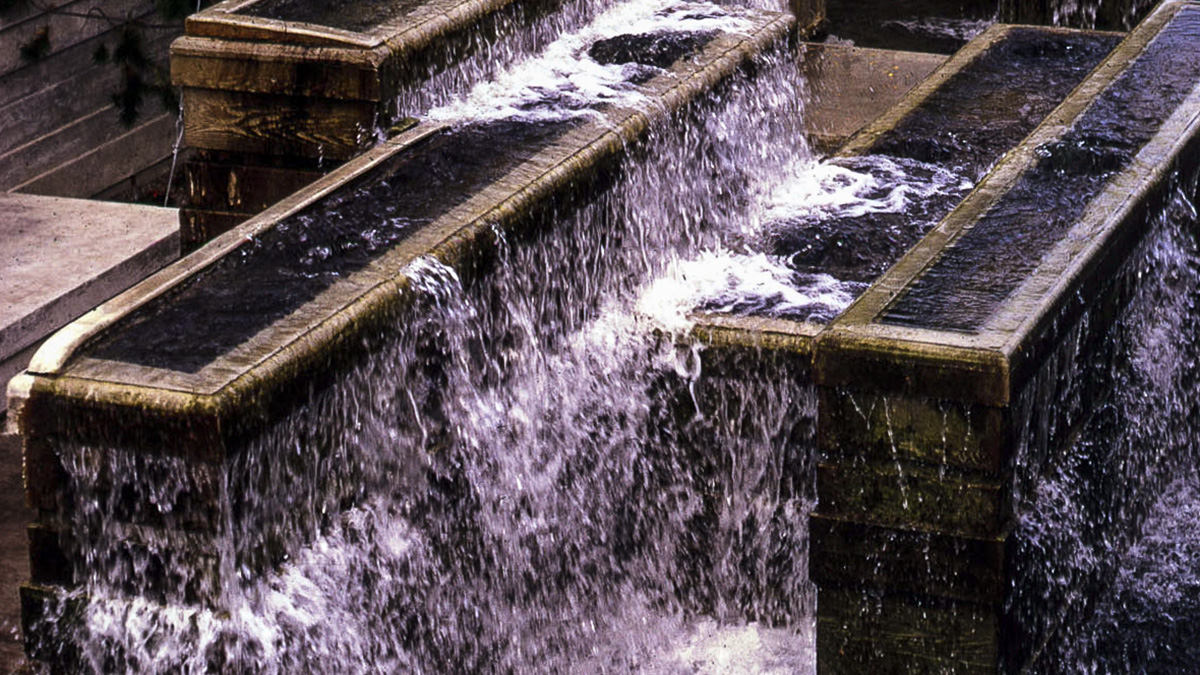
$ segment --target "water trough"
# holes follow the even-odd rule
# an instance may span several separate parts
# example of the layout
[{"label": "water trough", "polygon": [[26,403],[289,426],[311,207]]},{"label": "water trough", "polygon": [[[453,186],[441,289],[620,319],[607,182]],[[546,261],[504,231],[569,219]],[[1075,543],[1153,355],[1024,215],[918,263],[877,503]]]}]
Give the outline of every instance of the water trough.
[{"label": "water trough", "polygon": [[477,77],[496,71],[517,55],[537,48],[556,32],[580,24],[595,13],[594,3],[584,1],[444,0],[394,3],[327,3],[316,9],[304,3],[270,0],[227,0],[188,17],[185,36],[172,44],[172,81],[182,90],[184,142],[196,155],[187,164],[188,203],[180,218],[185,249],[193,249],[377,144],[381,133],[418,112]]},{"label": "water trough", "polygon": [[[556,35],[586,23],[605,3],[592,0],[440,0],[391,3],[327,3],[316,9],[300,2],[277,0],[227,0],[188,17],[185,36],[172,44],[172,82],[182,90],[184,143],[196,155],[186,163],[188,196],[181,218],[183,244],[188,251],[255,214],[379,142],[381,133],[395,133],[411,122],[406,118],[448,100],[454,93],[497,72],[523,54],[533,53]],[[820,2],[796,1],[793,11],[806,32],[822,19]]]}]

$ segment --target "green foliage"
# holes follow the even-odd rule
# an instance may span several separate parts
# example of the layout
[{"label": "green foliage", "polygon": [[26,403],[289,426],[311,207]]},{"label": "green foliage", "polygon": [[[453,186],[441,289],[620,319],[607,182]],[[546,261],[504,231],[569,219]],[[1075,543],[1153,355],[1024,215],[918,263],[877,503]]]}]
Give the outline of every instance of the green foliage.
[{"label": "green foliage", "polygon": [[133,125],[137,120],[146,96],[156,96],[165,108],[170,109],[178,105],[177,95],[171,86],[167,70],[154,62],[147,53],[143,33],[137,26],[126,24],[119,32],[117,43],[110,54],[106,47],[98,48],[92,57],[99,62],[111,62],[122,69],[123,75],[121,88],[112,95],[113,104],[117,107],[121,123],[128,127]]},{"label": "green foliage", "polygon": [[42,27],[37,31],[32,39],[28,42],[19,46],[19,54],[22,59],[28,61],[35,61],[47,55],[51,49],[51,44],[49,36],[49,25]]}]

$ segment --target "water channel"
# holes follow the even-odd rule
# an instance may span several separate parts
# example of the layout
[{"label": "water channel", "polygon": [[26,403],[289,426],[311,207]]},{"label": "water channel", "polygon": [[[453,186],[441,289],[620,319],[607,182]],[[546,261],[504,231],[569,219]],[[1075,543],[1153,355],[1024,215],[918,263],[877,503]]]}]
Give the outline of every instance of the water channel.
[{"label": "water channel", "polygon": [[[557,207],[555,228],[500,242],[495,261],[469,277],[428,259],[408,269],[419,309],[364,347],[369,356],[237,458],[232,481],[215,487],[234,507],[222,562],[238,583],[204,590],[220,597],[211,609],[190,601],[205,582],[186,569],[139,569],[155,558],[121,554],[111,542],[128,535],[113,519],[151,471],[163,493],[188,489],[186,470],[172,461],[73,447],[65,461],[81,506],[71,516],[92,537],[79,543],[86,602],[72,644],[85,668],[95,672],[465,672],[815,673],[815,592],[807,577],[808,516],[813,507],[815,391],[783,363],[730,376],[702,371],[701,347],[686,340],[694,310],[830,321],[906,248],[979,180],[992,161],[944,162],[895,154],[823,159],[803,140],[804,83],[793,57],[776,53],[651,134],[587,203]],[[1062,624],[1039,649],[1039,672],[1181,672],[1200,655],[1200,540],[1196,442],[1200,437],[1200,235],[1195,176],[1176,176],[1168,205],[1148,217],[1149,232],[1128,262],[1146,279],[1117,323],[1103,364],[1112,388],[1060,457],[1043,458],[1022,489],[1019,529],[1030,624]],[[421,117],[463,129],[471,145],[604,116],[600,106],[650,106],[634,85],[659,67],[621,56],[617,35],[671,34],[663,50],[692,49],[714,32],[743,30],[737,10],[679,0],[593,2],[596,18],[471,88],[412,94],[431,105]],[[346,259],[388,244],[414,223],[398,220],[385,181],[351,215],[335,208],[296,218],[278,274],[320,283]],[[822,227],[866,219],[887,225],[889,240],[872,244]],[[145,574],[169,580],[151,596],[131,598],[110,581]],[[860,247],[849,264],[839,247],[812,246],[822,235]],[[1081,368],[1068,344],[1049,370]],[[117,355],[134,348],[118,335],[100,348]],[[1072,4],[1055,11],[1058,17],[1096,17]],[[97,471],[113,481],[93,493]],[[272,572],[256,573],[263,554]]]}]

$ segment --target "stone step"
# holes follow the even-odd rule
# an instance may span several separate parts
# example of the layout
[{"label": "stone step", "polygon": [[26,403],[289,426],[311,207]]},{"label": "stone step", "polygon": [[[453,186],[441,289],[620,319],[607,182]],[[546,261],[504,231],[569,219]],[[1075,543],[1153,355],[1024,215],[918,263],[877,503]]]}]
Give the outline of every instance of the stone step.
[{"label": "stone step", "polygon": [[33,354],[28,351],[58,329],[174,260],[178,254],[177,210],[163,208],[7,193],[0,196],[0,257],[4,262],[0,276],[0,309],[0,380],[6,381],[25,368]]},{"label": "stone step", "polygon": [[[177,137],[177,117],[172,113],[162,113],[146,118],[127,131],[114,124],[121,133],[98,144],[94,137],[76,144],[66,144],[57,134],[46,142],[54,146],[53,156],[64,160],[14,186],[11,191],[38,195],[89,198],[117,188],[146,169],[165,162],[171,158],[173,145]],[[103,117],[116,116],[112,108],[101,111]],[[65,155],[66,149],[76,149],[76,153],[71,156]]]},{"label": "stone step", "polygon": [[[127,129],[118,123],[118,110],[109,104],[0,156],[0,189],[7,190],[21,189],[43,176],[47,176],[103,146],[144,128],[148,125],[162,124],[161,120],[174,116],[166,112],[144,120],[132,129]],[[69,194],[50,194],[56,196],[87,197],[129,175],[123,168],[113,173],[100,165],[100,172],[87,176],[91,185],[81,191],[68,184],[53,188]],[[122,152],[145,152],[154,156],[150,164],[170,153],[171,143],[161,135],[145,143],[151,147],[140,147],[136,144],[123,148]]]},{"label": "stone step", "polygon": [[521,51],[507,46],[518,42],[532,48],[588,15],[587,4],[573,0],[417,0],[386,5],[375,4],[361,16],[327,11],[323,6],[265,0],[227,0],[188,18],[186,35],[172,46],[172,80],[182,91],[185,145],[200,152],[188,168],[190,179],[183,224],[184,246],[189,251],[242,221],[231,213],[257,214],[244,205],[273,203],[278,197],[278,185],[268,181],[241,181],[235,193],[226,193],[232,183],[208,180],[225,167],[203,168],[206,157],[220,153],[227,156],[218,163],[270,168],[290,185],[307,176],[330,171],[378,142],[380,134],[407,116],[421,113],[432,103],[417,90],[428,81],[465,82],[492,74],[507,65],[504,55]]}]

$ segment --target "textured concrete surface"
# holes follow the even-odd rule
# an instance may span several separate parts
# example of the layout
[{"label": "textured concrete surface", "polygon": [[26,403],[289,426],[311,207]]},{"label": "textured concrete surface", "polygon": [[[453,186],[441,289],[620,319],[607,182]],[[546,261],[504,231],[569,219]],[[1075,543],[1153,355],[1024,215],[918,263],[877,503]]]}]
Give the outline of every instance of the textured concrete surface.
[{"label": "textured concrete surface", "polygon": [[[5,383],[28,364],[30,348],[52,332],[178,257],[178,217],[176,209],[8,193],[0,193],[0,383]],[[0,398],[0,411],[7,404]]]},{"label": "textured concrete surface", "polygon": [[32,519],[32,513],[25,505],[21,473],[21,445],[17,436],[0,433],[0,675],[23,671],[24,662],[19,629],[20,611],[18,586],[29,578],[29,571],[25,527]]},{"label": "textured concrete surface", "polygon": [[810,103],[806,111],[806,121],[812,142],[817,150],[831,153],[851,136],[897,103],[906,93],[947,59],[943,55],[858,48],[844,45],[811,43],[803,46],[804,72],[808,82]]}]

